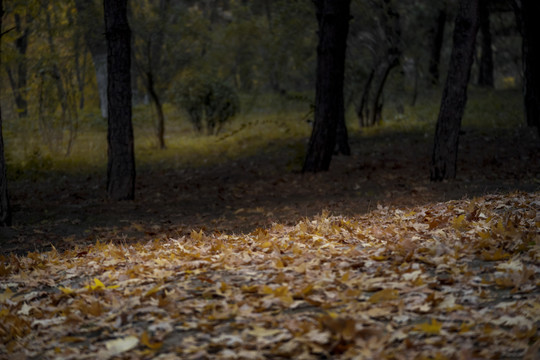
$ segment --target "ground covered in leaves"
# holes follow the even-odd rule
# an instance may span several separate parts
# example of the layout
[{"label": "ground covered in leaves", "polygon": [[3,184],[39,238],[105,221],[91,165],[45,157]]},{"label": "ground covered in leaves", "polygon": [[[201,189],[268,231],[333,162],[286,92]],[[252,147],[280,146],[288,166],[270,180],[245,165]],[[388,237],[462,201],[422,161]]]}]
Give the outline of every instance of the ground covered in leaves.
[{"label": "ground covered in leaves", "polygon": [[366,214],[353,217],[325,214],[290,225],[277,225],[242,235],[196,232],[174,238],[138,243],[99,243],[62,252],[56,251],[5,256],[0,266],[0,358],[11,359],[155,358],[160,359],[276,359],[285,358],[308,359],[538,359],[540,344],[540,300],[538,275],[540,271],[540,194],[523,192],[436,203],[402,210],[380,205]]}]

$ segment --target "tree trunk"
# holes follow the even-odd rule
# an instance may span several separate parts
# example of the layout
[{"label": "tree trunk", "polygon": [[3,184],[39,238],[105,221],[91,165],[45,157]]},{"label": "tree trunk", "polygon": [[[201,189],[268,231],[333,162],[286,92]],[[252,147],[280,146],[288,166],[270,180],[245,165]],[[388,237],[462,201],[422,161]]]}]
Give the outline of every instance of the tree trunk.
[{"label": "tree trunk", "polygon": [[26,98],[27,94],[27,63],[26,54],[28,46],[28,40],[30,32],[30,24],[33,20],[28,9],[27,11],[25,19],[26,24],[24,26],[20,15],[15,13],[15,29],[19,35],[15,41],[15,47],[18,53],[17,62],[14,69],[13,69],[6,65],[6,69],[10,85],[14,96],[19,118],[25,118],[28,114],[28,103]]},{"label": "tree trunk", "polygon": [[431,77],[431,82],[435,85],[439,83],[439,79],[440,73],[439,74],[440,59],[443,41],[447,15],[446,9],[446,5],[444,5],[439,11],[436,22],[436,25],[432,31],[433,37],[431,47],[431,53],[429,67],[429,73]]},{"label": "tree trunk", "polygon": [[489,0],[480,0],[479,9],[479,24],[482,37],[481,48],[481,54],[479,70],[478,85],[485,87],[494,88],[494,67],[493,60],[492,41],[490,25],[490,12],[488,6]]},{"label": "tree trunk", "polygon": [[437,181],[455,178],[460,126],[467,99],[467,86],[469,81],[475,46],[475,41],[478,28],[478,16],[479,0],[460,0],[458,13],[456,19],[453,40],[453,46],[448,74],[442,97],[440,110],[436,128],[431,168],[431,181]]},{"label": "tree trunk", "polygon": [[370,126],[374,125],[381,120],[382,114],[382,104],[380,100],[386,81],[391,70],[399,64],[399,58],[390,54],[389,58],[382,71],[382,75],[380,79],[379,83],[376,89],[375,94],[373,101],[371,117],[370,122]]},{"label": "tree trunk", "polygon": [[164,129],[165,123],[165,118],[162,105],[158,95],[154,86],[153,75],[151,71],[146,74],[147,80],[147,89],[154,103],[158,117],[158,119],[156,131],[160,149],[165,149],[166,147],[164,137],[165,127]]},{"label": "tree trunk", "polygon": [[99,97],[101,114],[103,118],[107,118],[108,114],[107,93],[107,45],[102,32],[95,29],[100,29],[104,28],[103,17],[96,4],[95,0],[75,0],[75,4],[77,12],[77,20],[80,26],[83,28],[85,41],[90,51],[95,70]]},{"label": "tree trunk", "polygon": [[367,105],[369,95],[371,88],[372,83],[376,70],[376,65],[372,70],[366,82],[359,106],[357,107],[356,111],[359,122],[360,127],[368,126],[367,125],[369,117],[369,109]]},{"label": "tree trunk", "polygon": [[[2,128],[2,120],[1,107],[0,109],[0,226],[3,227],[7,226],[11,226],[11,211],[9,201],[8,191],[7,186],[7,177],[6,164],[4,154],[4,148]],[[3,5],[3,0],[0,0],[0,43],[1,45],[2,27],[2,19],[4,14]],[[0,57],[0,63],[1,61],[1,56]]]},{"label": "tree trunk", "polygon": [[521,18],[522,22],[523,38],[523,56],[524,78],[524,85],[523,87],[526,119],[528,126],[536,127],[540,135],[540,55],[539,36],[540,24],[539,20],[540,14],[540,2],[537,0],[522,0]]},{"label": "tree trunk", "polygon": [[131,33],[127,18],[127,0],[104,0],[104,14],[108,53],[107,61],[108,67],[108,161],[107,178],[107,190],[110,198],[116,200],[130,200],[134,198],[135,173],[134,144],[132,122],[132,108],[131,99],[132,95],[131,84]]},{"label": "tree trunk", "polygon": [[315,119],[306,157],[303,168],[303,172],[311,172],[328,171],[336,142],[336,136],[338,124],[344,121],[344,78],[346,47],[350,14],[350,0],[314,0],[317,12],[319,42],[317,49],[317,60],[315,112]]}]

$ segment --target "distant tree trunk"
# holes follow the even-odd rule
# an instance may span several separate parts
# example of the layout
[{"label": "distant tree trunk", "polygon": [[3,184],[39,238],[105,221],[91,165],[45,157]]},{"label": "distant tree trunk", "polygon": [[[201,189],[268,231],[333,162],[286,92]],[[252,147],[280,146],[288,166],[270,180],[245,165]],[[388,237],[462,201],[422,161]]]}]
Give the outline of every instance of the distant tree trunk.
[{"label": "distant tree trunk", "polygon": [[24,25],[20,14],[14,14],[15,22],[15,29],[19,35],[15,41],[15,47],[18,53],[16,64],[13,69],[6,64],[6,69],[10,85],[12,89],[19,118],[25,118],[28,114],[28,103],[26,98],[27,94],[27,78],[28,74],[26,53],[28,48],[28,40],[30,32],[30,24],[33,20],[28,10],[26,10],[25,23]]},{"label": "distant tree trunk", "polygon": [[311,172],[328,171],[336,142],[336,136],[338,124],[344,121],[344,78],[346,47],[350,14],[350,0],[314,0],[316,8],[319,27],[319,41],[317,49],[317,60],[315,112],[315,119],[306,157],[303,168],[303,172]]},{"label": "distant tree trunk", "polygon": [[[2,128],[2,120],[1,107],[0,109],[0,226],[3,227],[7,226],[11,226],[11,211],[9,201],[8,191],[7,186],[7,177],[6,164],[4,154],[4,148]],[[3,6],[3,0],[0,0],[0,45],[1,45],[2,29],[2,21],[4,13]],[[1,65],[1,55],[0,57],[0,67]],[[1,46],[0,47],[0,56],[1,54]]]},{"label": "distant tree trunk", "polygon": [[107,45],[102,32],[103,31],[95,30],[104,28],[103,17],[97,5],[95,0],[75,0],[75,5],[77,12],[77,21],[83,29],[85,41],[90,51],[95,70],[99,97],[101,114],[103,118],[107,118],[108,114],[107,95]]},{"label": "distant tree trunk", "polygon": [[368,101],[369,94],[371,90],[371,87],[376,70],[376,65],[372,70],[366,82],[359,106],[357,107],[356,111],[359,122],[360,127],[368,126],[369,112],[369,107],[366,105]]},{"label": "distant tree trunk", "polygon": [[386,81],[391,70],[399,64],[399,58],[394,55],[390,55],[388,61],[384,65],[382,69],[382,74],[374,96],[371,116],[370,125],[375,125],[376,123],[381,121],[382,115],[382,105],[381,98]]},{"label": "distant tree trunk", "polygon": [[108,53],[107,61],[108,65],[108,154],[107,187],[109,198],[116,200],[130,200],[134,198],[135,173],[134,144],[132,123],[131,56],[131,33],[127,18],[127,0],[104,0],[104,14]]},{"label": "distant tree trunk", "polygon": [[528,126],[537,128],[540,135],[540,47],[539,43],[540,39],[538,35],[540,30],[540,2],[537,0],[522,0],[521,16],[523,35],[523,52],[524,84],[523,89],[524,95],[526,119]]},{"label": "distant tree trunk", "polygon": [[456,19],[453,40],[453,46],[448,74],[441,102],[440,110],[436,128],[431,169],[431,181],[455,178],[459,135],[460,126],[467,99],[467,86],[469,81],[475,46],[475,41],[478,28],[478,20],[479,0],[460,0],[458,13]]},{"label": "distant tree trunk", "polygon": [[482,42],[481,43],[481,54],[479,70],[478,85],[491,88],[494,88],[494,66],[493,62],[492,39],[490,25],[490,12],[488,6],[489,0],[480,0],[479,9],[479,23]]},{"label": "distant tree trunk", "polygon": [[441,53],[444,38],[444,34],[447,16],[446,6],[445,3],[439,11],[434,29],[432,31],[433,36],[431,46],[431,52],[429,66],[429,73],[431,78],[431,82],[435,85],[439,83],[439,78],[440,74],[439,70]]},{"label": "distant tree trunk", "polygon": [[165,118],[162,104],[154,86],[153,75],[151,71],[146,74],[147,88],[151,98],[154,103],[158,117],[157,129],[156,130],[160,149],[165,149],[166,147],[164,137],[165,128],[164,126],[165,122]]}]

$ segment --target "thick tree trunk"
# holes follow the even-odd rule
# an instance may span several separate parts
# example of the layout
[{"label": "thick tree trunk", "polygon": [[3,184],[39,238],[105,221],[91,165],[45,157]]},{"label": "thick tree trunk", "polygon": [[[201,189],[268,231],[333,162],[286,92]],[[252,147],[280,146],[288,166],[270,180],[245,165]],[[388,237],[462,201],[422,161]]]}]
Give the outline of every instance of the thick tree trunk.
[{"label": "thick tree trunk", "polygon": [[429,67],[429,72],[431,79],[432,84],[438,84],[440,74],[439,69],[441,52],[444,38],[444,34],[446,22],[447,14],[446,9],[446,5],[442,5],[444,6],[439,11],[434,29],[432,31],[433,36],[432,40],[431,49],[431,53]]},{"label": "thick tree trunk", "polygon": [[478,20],[479,0],[460,0],[459,9],[456,20],[453,39],[453,46],[448,74],[441,102],[439,116],[437,121],[431,169],[431,181],[455,178],[460,126],[467,99],[467,86],[469,81],[475,46],[475,41],[478,28]]},{"label": "thick tree trunk", "polygon": [[127,18],[127,0],[104,0],[104,11],[106,34],[108,49],[108,152],[107,187],[109,198],[117,200],[129,200],[134,198],[135,172],[134,145],[132,122],[132,107],[131,100],[132,96],[131,83],[131,33]]},{"label": "thick tree trunk", "polygon": [[538,35],[540,30],[540,2],[537,0],[522,0],[521,18],[522,22],[523,38],[523,52],[524,84],[523,89],[524,95],[526,119],[528,126],[537,127],[540,135],[540,48],[539,44],[540,38]]},{"label": "thick tree trunk", "polygon": [[102,32],[103,31],[95,30],[104,28],[103,17],[96,4],[95,0],[75,0],[75,4],[77,11],[77,21],[84,31],[84,38],[90,52],[95,69],[100,105],[101,114],[103,118],[107,118],[108,107],[107,100],[107,45]]},{"label": "thick tree trunk", "polygon": [[[6,164],[4,154],[4,148],[2,128],[2,120],[1,107],[0,109],[0,226],[2,227],[7,226],[11,226],[11,211],[9,201],[8,191],[7,186],[7,177]],[[1,45],[2,23],[2,19],[4,14],[3,5],[3,0],[0,0],[0,43]],[[1,49],[0,54],[1,55]],[[1,62],[1,56],[0,57]]]},{"label": "thick tree trunk", "polygon": [[344,121],[344,95],[343,91],[346,45],[349,26],[350,10],[350,0],[316,0],[317,16],[319,27],[319,41],[317,49],[317,71],[315,109],[315,119],[306,157],[303,168],[303,172],[311,172],[328,171],[336,142],[336,136],[338,124]]},{"label": "thick tree trunk", "polygon": [[479,16],[481,39],[482,39],[481,46],[481,54],[479,70],[478,85],[493,88],[494,86],[494,67],[493,60],[492,41],[490,25],[490,12],[488,6],[489,0],[480,0]]}]

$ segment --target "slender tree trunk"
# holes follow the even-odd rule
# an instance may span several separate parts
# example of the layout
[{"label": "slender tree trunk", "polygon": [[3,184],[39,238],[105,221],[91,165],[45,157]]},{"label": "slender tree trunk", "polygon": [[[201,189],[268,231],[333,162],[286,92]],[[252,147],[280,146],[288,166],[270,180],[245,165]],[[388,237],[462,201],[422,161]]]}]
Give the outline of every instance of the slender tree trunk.
[{"label": "slender tree trunk", "polygon": [[437,17],[436,24],[432,32],[433,36],[431,48],[431,53],[429,65],[429,73],[431,77],[431,82],[435,85],[439,83],[439,78],[440,74],[439,70],[441,53],[444,38],[444,34],[447,16],[446,6],[445,3],[441,9],[440,9]]},{"label": "slender tree trunk", "polygon": [[368,101],[369,95],[376,70],[376,65],[372,70],[366,82],[359,106],[357,107],[356,111],[359,122],[360,127],[367,126],[369,117],[369,109],[366,105]]},{"label": "slender tree trunk", "polygon": [[15,41],[15,47],[18,53],[17,62],[13,69],[6,65],[6,70],[17,108],[19,118],[25,118],[28,114],[28,103],[26,98],[27,86],[27,63],[26,54],[28,46],[28,40],[30,32],[29,26],[33,19],[32,18],[27,10],[25,18],[25,23],[23,26],[23,20],[19,14],[15,14],[15,30],[20,34]]},{"label": "slender tree trunk", "polygon": [[106,34],[108,49],[108,152],[107,187],[109,198],[116,200],[130,200],[134,198],[135,173],[134,144],[132,123],[131,58],[131,33],[127,18],[127,0],[104,0],[104,11]]},{"label": "slender tree trunk", "polygon": [[386,81],[391,70],[399,64],[398,58],[391,55],[383,70],[382,75],[376,90],[373,102],[370,124],[371,126],[375,124],[380,121],[382,114],[381,115],[382,109],[382,104],[380,100]]},{"label": "slender tree trunk", "polygon": [[437,122],[431,168],[431,181],[437,181],[455,178],[460,126],[467,99],[467,86],[469,81],[475,46],[475,42],[478,26],[479,0],[460,0],[458,13],[456,19],[453,40],[453,46],[448,75],[442,97],[439,115]]},{"label": "slender tree trunk", "polygon": [[521,16],[523,33],[523,56],[524,78],[524,85],[523,87],[526,119],[528,126],[537,127],[540,135],[540,48],[539,43],[540,39],[539,35],[540,27],[540,2],[537,0],[522,0]]},{"label": "slender tree trunk", "polygon": [[[3,227],[7,226],[11,226],[11,211],[9,201],[8,191],[7,184],[7,177],[6,164],[4,154],[4,148],[2,128],[2,120],[1,107],[0,109],[0,226]],[[2,21],[4,13],[3,6],[3,0],[0,0],[0,45],[1,45],[2,29]],[[1,65],[1,55],[0,57],[0,67]],[[0,56],[1,54],[1,46],[0,47]]]},{"label": "slender tree trunk", "polygon": [[97,5],[95,0],[75,0],[75,4],[77,12],[77,21],[83,29],[85,41],[90,51],[95,71],[99,97],[101,114],[103,118],[107,118],[108,114],[107,93],[107,45],[102,32],[103,31],[95,30],[104,28],[103,17]]},{"label": "slender tree trunk", "polygon": [[147,89],[151,98],[154,103],[158,117],[157,127],[156,131],[160,149],[165,149],[166,147],[164,138],[165,128],[165,118],[162,105],[158,95],[154,86],[153,76],[151,71],[146,74],[147,80]]},{"label": "slender tree trunk", "polygon": [[490,25],[490,14],[488,6],[489,0],[480,0],[479,16],[481,39],[482,39],[481,46],[481,53],[478,82],[478,85],[491,88],[494,88],[494,67],[493,60],[492,41]]},{"label": "slender tree trunk", "polygon": [[349,26],[350,10],[350,0],[314,0],[317,12],[319,42],[317,49],[317,71],[315,109],[315,119],[306,157],[303,168],[303,172],[311,172],[328,171],[336,142],[336,136],[338,124],[344,121],[344,78],[346,45]]}]

